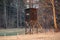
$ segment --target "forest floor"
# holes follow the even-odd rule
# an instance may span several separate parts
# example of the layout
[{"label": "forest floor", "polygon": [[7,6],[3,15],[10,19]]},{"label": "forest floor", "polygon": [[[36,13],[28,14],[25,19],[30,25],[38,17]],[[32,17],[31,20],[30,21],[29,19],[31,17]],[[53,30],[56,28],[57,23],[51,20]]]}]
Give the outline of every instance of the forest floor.
[{"label": "forest floor", "polygon": [[60,40],[60,32],[56,33],[53,33],[49,32],[47,33],[43,33],[33,34],[29,35],[31,34],[23,35],[10,36],[0,36],[0,40]]},{"label": "forest floor", "polygon": [[[10,35],[6,36],[0,36],[0,40],[60,40],[60,32],[56,32],[51,31],[47,32],[38,33],[37,35],[37,33],[31,34],[25,34],[27,35],[23,34],[19,35],[15,35],[9,36]],[[2,31],[6,31],[4,30],[0,30],[0,32]],[[14,28],[13,31],[16,31]],[[9,31],[11,29],[6,30]],[[21,29],[18,30],[23,31]],[[23,30],[24,30],[24,29],[23,28]]]}]

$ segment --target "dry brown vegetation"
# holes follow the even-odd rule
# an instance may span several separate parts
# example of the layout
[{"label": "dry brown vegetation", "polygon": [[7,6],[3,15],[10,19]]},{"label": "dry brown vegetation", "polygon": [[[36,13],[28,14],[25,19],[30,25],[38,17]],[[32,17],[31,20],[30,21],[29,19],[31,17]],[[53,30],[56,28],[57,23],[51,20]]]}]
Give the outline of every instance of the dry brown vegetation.
[{"label": "dry brown vegetation", "polygon": [[20,35],[12,36],[0,36],[0,40],[60,40],[60,34],[59,36],[60,32],[56,33],[52,32],[46,32],[48,33],[43,33],[33,34],[29,35],[31,34],[24,35]]}]

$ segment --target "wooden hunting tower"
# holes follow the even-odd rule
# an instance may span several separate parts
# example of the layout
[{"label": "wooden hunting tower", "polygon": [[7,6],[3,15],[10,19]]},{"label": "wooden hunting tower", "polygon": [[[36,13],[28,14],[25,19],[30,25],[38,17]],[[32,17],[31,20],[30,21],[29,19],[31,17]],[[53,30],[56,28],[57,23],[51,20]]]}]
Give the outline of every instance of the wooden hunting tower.
[{"label": "wooden hunting tower", "polygon": [[26,29],[29,28],[30,28],[30,31],[28,32],[32,33],[32,31],[35,26],[33,25],[36,25],[37,21],[37,9],[33,8],[27,8],[29,9],[25,9],[25,19],[26,25],[25,32],[26,34],[28,30]]}]

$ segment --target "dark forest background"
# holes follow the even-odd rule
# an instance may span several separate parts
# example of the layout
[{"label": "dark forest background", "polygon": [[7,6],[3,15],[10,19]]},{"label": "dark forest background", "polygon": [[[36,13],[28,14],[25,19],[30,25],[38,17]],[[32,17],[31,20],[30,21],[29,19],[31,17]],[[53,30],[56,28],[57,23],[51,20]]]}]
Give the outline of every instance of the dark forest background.
[{"label": "dark forest background", "polygon": [[[26,9],[26,3],[27,5],[26,0],[0,0],[0,28],[15,28],[26,27],[24,26],[25,24],[25,14],[24,10]],[[52,6],[50,1],[46,0],[39,0],[38,5],[39,3],[39,8],[37,8],[38,10],[38,20],[42,26],[43,27],[55,27],[53,26],[54,24],[53,17]],[[58,28],[60,28],[60,0],[55,0],[55,4],[54,2],[56,11],[56,19],[57,17],[56,21],[57,19]],[[49,7],[44,7],[47,5]],[[31,4],[32,4],[32,3],[31,2]]]}]

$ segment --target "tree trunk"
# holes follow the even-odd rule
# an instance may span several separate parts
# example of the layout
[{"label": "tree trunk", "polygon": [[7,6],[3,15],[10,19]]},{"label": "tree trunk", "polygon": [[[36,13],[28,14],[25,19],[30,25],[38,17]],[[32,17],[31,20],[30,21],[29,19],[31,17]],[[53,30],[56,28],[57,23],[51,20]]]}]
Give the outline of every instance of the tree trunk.
[{"label": "tree trunk", "polygon": [[18,21],[19,23],[18,18],[18,0],[17,1],[17,29],[19,26],[19,24]]},{"label": "tree trunk", "polygon": [[55,29],[59,28],[57,26],[56,19],[56,15],[54,3],[54,0],[51,0],[51,1],[53,8],[53,13],[54,21],[54,25]]},{"label": "tree trunk", "polygon": [[6,9],[6,0],[3,1],[4,5],[4,14],[5,24],[5,28],[7,28],[7,20]]}]

